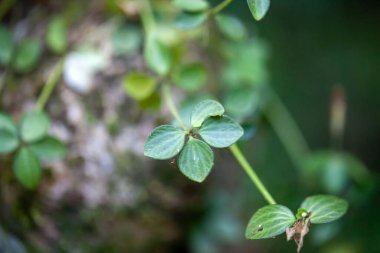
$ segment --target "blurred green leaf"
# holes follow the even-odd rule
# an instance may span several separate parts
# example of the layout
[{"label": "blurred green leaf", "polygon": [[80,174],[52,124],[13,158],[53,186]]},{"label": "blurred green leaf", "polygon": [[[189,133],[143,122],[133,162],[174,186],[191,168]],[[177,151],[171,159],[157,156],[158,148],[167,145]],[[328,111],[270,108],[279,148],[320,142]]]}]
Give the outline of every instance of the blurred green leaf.
[{"label": "blurred green leaf", "polygon": [[203,182],[210,172],[212,168],[214,159],[213,152],[207,144],[200,140],[191,138],[186,144],[181,153],[179,157],[178,164],[181,172],[187,177],[192,180],[196,182]]},{"label": "blurred green leaf", "polygon": [[205,119],[211,116],[218,116],[223,115],[224,111],[224,107],[218,102],[217,101],[208,99],[201,102],[196,105],[193,110],[191,114],[191,118],[190,122],[193,127],[200,127]]},{"label": "blurred green leaf", "polygon": [[202,11],[206,10],[209,6],[208,2],[205,0],[174,0],[173,3],[180,8],[185,11],[196,12]]},{"label": "blurred green leaf", "polygon": [[207,14],[203,13],[195,13],[197,14],[191,13],[179,13],[176,17],[175,23],[177,28],[181,29],[186,30],[194,29],[202,25],[207,19]]},{"label": "blurred green leaf", "polygon": [[16,177],[21,184],[27,188],[34,189],[38,184],[40,180],[41,174],[41,170],[39,162],[36,156],[28,148],[24,147],[17,153],[14,162],[13,169]]},{"label": "blurred green leaf", "polygon": [[218,117],[210,117],[205,120],[199,130],[199,133],[204,140],[210,145],[217,148],[224,148],[230,146],[240,139],[244,132],[241,126],[230,118],[226,116],[220,116],[222,117],[216,116]]},{"label": "blurred green leaf", "polygon": [[269,9],[270,4],[270,0],[247,0],[248,5],[251,12],[254,18],[258,21],[262,19],[265,15]]},{"label": "blurred green leaf", "polygon": [[231,43],[225,44],[223,51],[227,57],[228,61],[222,72],[222,78],[227,86],[234,87],[234,88],[248,85],[254,87],[259,87],[266,83],[269,75],[267,65],[266,66],[268,55],[268,48],[264,42],[257,40],[251,40]]},{"label": "blurred green leaf", "polygon": [[268,205],[259,209],[256,213],[252,216],[246,229],[245,236],[248,239],[262,239],[271,238],[276,236],[285,232],[287,228],[294,224],[296,220],[292,212],[287,207],[280,205],[274,204],[276,205]]},{"label": "blurred green leaf", "polygon": [[152,158],[162,160],[169,159],[173,157],[179,153],[183,147],[185,142],[185,136],[186,132],[180,129],[170,125],[163,125],[154,129],[148,138],[145,144],[144,149],[144,155]]},{"label": "blurred green leaf", "polygon": [[130,26],[124,26],[115,30],[112,36],[112,41],[115,53],[119,55],[129,55],[136,54],[142,42],[142,35],[140,30],[134,27]]},{"label": "blurred green leaf", "polygon": [[48,136],[43,139],[37,142],[33,143],[29,146],[30,150],[41,160],[52,161],[63,158],[66,154],[66,148],[64,144],[59,140],[53,137],[49,136]]},{"label": "blurred green leaf", "polygon": [[4,129],[9,131],[13,133],[15,135],[17,135],[17,129],[12,119],[8,116],[4,114],[0,113],[0,129]]},{"label": "blurred green leaf", "polygon": [[7,27],[1,24],[0,25],[0,64],[4,64],[3,65],[10,63],[13,47],[13,41],[12,34]]},{"label": "blurred green leaf", "polygon": [[151,35],[147,37],[147,40],[145,46],[144,54],[145,60],[148,66],[154,71],[158,74],[163,76],[169,73],[170,70],[172,66],[172,58],[170,48]]},{"label": "blurred green leaf", "polygon": [[62,53],[66,50],[67,46],[67,27],[64,18],[57,16],[51,20],[51,21],[48,27],[47,33],[46,36],[46,41],[49,48],[50,49],[54,52],[58,54]]},{"label": "blurred green leaf", "polygon": [[19,143],[17,135],[16,135],[8,130],[3,128],[2,130],[0,127],[0,154],[7,154],[12,152],[17,148]]},{"label": "blurred green leaf", "polygon": [[229,38],[237,41],[242,40],[247,37],[247,32],[246,28],[242,22],[241,21],[241,20],[233,16],[222,14],[220,14],[216,16],[216,22],[219,28],[223,34]]},{"label": "blurred green leaf", "polygon": [[338,198],[334,196],[326,195],[317,195],[306,198],[300,207],[311,213],[311,223],[318,224],[323,223],[327,223],[338,219],[345,214],[348,208],[348,204],[345,200]]},{"label": "blurred green leaf", "polygon": [[250,87],[239,87],[228,92],[224,103],[227,113],[237,119],[241,119],[248,116],[253,113],[258,106],[259,102],[259,97],[256,91]]},{"label": "blurred green leaf", "polygon": [[153,92],[150,96],[144,99],[139,101],[139,106],[144,109],[149,109],[156,110],[160,109],[161,103],[161,98],[159,93],[157,92]]},{"label": "blurred green leaf", "polygon": [[156,80],[150,76],[144,73],[136,72],[132,73],[130,73],[125,76],[123,80],[123,86],[124,90],[128,95],[137,100],[142,100],[147,98],[155,91],[156,85]]},{"label": "blurred green leaf", "polygon": [[13,65],[16,71],[22,73],[26,73],[32,70],[36,65],[41,55],[42,51],[40,43],[38,40],[30,39],[26,39],[28,40],[23,41],[16,47],[15,56],[13,63]]},{"label": "blurred green leaf", "polygon": [[201,64],[199,63],[192,63],[180,67],[174,74],[174,81],[176,85],[188,91],[195,91],[202,87],[205,83],[207,79],[207,71],[205,67]]},{"label": "blurred green leaf", "polygon": [[44,112],[40,111],[31,111],[33,112],[28,112],[24,114],[22,119],[20,128],[21,134],[22,139],[27,142],[32,142],[37,141],[41,139],[47,135],[50,124],[50,121],[48,117]]}]

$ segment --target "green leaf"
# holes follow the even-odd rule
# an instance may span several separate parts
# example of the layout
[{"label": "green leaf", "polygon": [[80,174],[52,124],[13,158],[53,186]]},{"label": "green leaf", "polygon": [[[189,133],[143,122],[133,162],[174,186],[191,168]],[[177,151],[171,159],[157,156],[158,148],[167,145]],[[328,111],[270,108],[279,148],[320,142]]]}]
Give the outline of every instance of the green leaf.
[{"label": "green leaf", "polygon": [[0,129],[4,129],[9,131],[13,133],[15,135],[17,135],[17,129],[12,119],[8,116],[4,114],[0,113]]},{"label": "green leaf", "polygon": [[206,10],[209,6],[208,2],[204,0],[174,0],[173,3],[180,8],[185,11],[196,12],[202,11]]},{"label": "green leaf", "polygon": [[15,55],[14,62],[13,62],[15,70],[21,73],[26,73],[30,71],[34,68],[38,61],[41,55],[42,50],[39,41],[31,39],[29,39],[20,43],[16,49]]},{"label": "green leaf", "polygon": [[41,170],[39,162],[37,158],[28,148],[24,147],[17,154],[14,161],[13,169],[16,177],[21,184],[27,188],[31,189],[35,188],[38,184],[40,180],[41,174]]},{"label": "green leaf", "polygon": [[191,63],[193,64],[188,64],[181,67],[179,69],[174,75],[174,80],[175,84],[187,91],[195,91],[199,89],[199,88],[203,86],[207,79],[207,73],[206,69],[202,64],[196,63]]},{"label": "green leaf", "polygon": [[128,95],[137,100],[143,100],[147,98],[155,91],[156,85],[156,80],[150,76],[144,73],[136,72],[135,73],[131,73],[126,75],[124,78],[123,82],[123,86],[124,90]]},{"label": "green leaf", "polygon": [[201,102],[195,106],[192,112],[190,121],[192,126],[195,127],[200,127],[206,118],[210,117],[211,116],[218,116],[223,115],[224,111],[224,109],[222,105],[218,102],[214,100],[209,100],[209,99]]},{"label": "green leaf", "polygon": [[0,24],[0,64],[4,64],[3,65],[10,63],[13,47],[13,40],[12,35],[8,28]]},{"label": "green leaf", "polygon": [[158,40],[158,39],[151,35],[152,36],[148,36],[145,46],[144,54],[145,60],[148,66],[154,71],[158,74],[163,76],[164,75],[168,74],[171,68],[172,62],[172,58],[170,50],[171,49]]},{"label": "green leaf", "polygon": [[115,53],[119,55],[131,55],[138,52],[138,48],[140,47],[142,40],[142,35],[140,30],[134,27],[128,26],[124,26],[115,30],[112,36],[112,41]]},{"label": "green leaf", "polygon": [[57,16],[52,19],[48,27],[47,33],[46,36],[46,41],[49,48],[54,52],[60,54],[64,52],[66,50],[67,46],[67,29],[65,21],[62,17]]},{"label": "green leaf", "polygon": [[59,159],[65,156],[66,154],[66,148],[64,144],[59,140],[53,137],[49,136],[37,142],[30,145],[29,147],[32,152],[41,160],[52,161]]},{"label": "green leaf", "polygon": [[145,144],[144,149],[144,155],[156,159],[163,160],[172,158],[180,152],[184,145],[186,132],[180,129],[170,125],[163,125],[154,129],[148,138]]},{"label": "green leaf", "polygon": [[216,16],[216,21],[218,26],[222,33],[228,37],[229,38],[237,41],[242,40],[247,37],[247,31],[243,23],[237,18],[236,17],[222,14],[220,14]]},{"label": "green leaf", "polygon": [[247,0],[248,5],[251,12],[254,18],[258,21],[262,19],[266,14],[269,8],[270,4],[270,0]]},{"label": "green leaf", "polygon": [[21,136],[24,141],[28,142],[32,142],[37,141],[41,139],[47,135],[50,124],[49,118],[48,117],[44,112],[40,111],[33,111],[31,112],[25,113],[21,121],[20,132],[21,130]]},{"label": "green leaf", "polygon": [[144,109],[159,110],[161,105],[161,98],[159,93],[157,92],[153,92],[150,96],[143,100],[140,100],[139,102],[139,106]]},{"label": "green leaf", "polygon": [[259,96],[257,92],[253,88],[249,87],[239,87],[239,88],[228,91],[224,104],[228,115],[232,116],[236,119],[241,119],[248,116],[254,112],[258,108],[259,102]]},{"label": "green leaf", "polygon": [[222,148],[230,146],[240,139],[244,132],[243,128],[237,123],[230,118],[226,116],[220,117],[210,117],[205,120],[199,130],[199,133],[204,140],[210,145],[217,148]]},{"label": "green leaf", "polygon": [[178,164],[180,170],[185,176],[194,181],[199,182],[203,182],[210,172],[212,168],[214,159],[213,152],[209,146],[205,143],[203,141],[191,138],[187,143],[184,148],[179,157]]},{"label": "green leaf", "polygon": [[317,195],[306,198],[300,207],[311,213],[311,223],[318,224],[323,223],[327,223],[335,220],[339,218],[345,214],[348,208],[348,204],[345,200],[329,195]]},{"label": "green leaf", "polygon": [[191,13],[179,13],[176,17],[175,23],[177,28],[181,29],[186,30],[194,29],[202,25],[207,19],[207,15],[204,13],[195,13],[197,14]]},{"label": "green leaf", "polygon": [[17,148],[19,143],[17,135],[16,135],[12,132],[8,130],[3,128],[4,129],[0,129],[0,154],[7,154],[12,152]]},{"label": "green leaf", "polygon": [[276,205],[268,205],[259,209],[251,218],[248,225],[246,229],[245,236],[248,239],[262,239],[271,238],[281,234],[285,232],[287,228],[293,225],[296,220],[292,212],[287,207],[280,205],[274,204]]}]

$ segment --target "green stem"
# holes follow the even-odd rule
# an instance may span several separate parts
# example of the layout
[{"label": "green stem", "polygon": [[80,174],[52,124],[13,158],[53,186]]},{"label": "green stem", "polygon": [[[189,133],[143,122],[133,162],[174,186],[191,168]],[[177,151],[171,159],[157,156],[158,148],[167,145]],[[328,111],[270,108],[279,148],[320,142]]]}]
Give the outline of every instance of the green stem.
[{"label": "green stem", "polygon": [[169,85],[165,84],[162,87],[162,93],[164,98],[171,113],[184,130],[188,130],[188,128],[180,116],[172,98]]},{"label": "green stem", "polygon": [[218,5],[212,9],[210,13],[213,15],[215,15],[222,11],[224,9],[231,3],[232,3],[233,0],[225,0]]},{"label": "green stem", "polygon": [[49,99],[61,76],[63,71],[64,63],[64,59],[61,59],[56,65],[54,68],[52,73],[49,77],[37,101],[36,106],[37,110],[42,110]]},{"label": "green stem", "polygon": [[140,6],[141,20],[146,34],[150,34],[151,30],[154,28],[155,24],[153,13],[149,0],[139,0],[140,3],[139,8]]},{"label": "green stem", "polygon": [[301,170],[302,166],[302,161],[305,156],[309,153],[309,148],[307,143],[301,131],[285,106],[275,92],[271,91],[269,106],[263,110],[263,112],[269,121],[277,135],[287,151],[293,163],[297,168]]},{"label": "green stem", "polygon": [[252,181],[269,204],[276,204],[275,200],[273,198],[264,185],[254,170],[251,166],[246,159],[244,155],[236,144],[233,145],[229,147],[229,148],[232,153],[241,166],[245,171],[248,175]]}]

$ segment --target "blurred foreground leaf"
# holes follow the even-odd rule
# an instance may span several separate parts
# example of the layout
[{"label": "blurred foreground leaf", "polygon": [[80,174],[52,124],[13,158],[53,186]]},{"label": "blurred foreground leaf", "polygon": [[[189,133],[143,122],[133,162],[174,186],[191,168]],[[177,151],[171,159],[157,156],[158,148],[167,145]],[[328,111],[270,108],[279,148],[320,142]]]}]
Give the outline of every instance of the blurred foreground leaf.
[{"label": "blurred foreground leaf", "polygon": [[137,100],[143,100],[149,97],[154,91],[156,87],[156,80],[150,76],[144,73],[136,72],[135,73],[131,73],[125,76],[123,82],[123,86],[124,90],[128,95]]},{"label": "blurred foreground leaf", "polygon": [[41,55],[42,51],[40,43],[38,40],[30,39],[26,39],[28,40],[23,41],[17,46],[13,63],[13,65],[16,71],[22,73],[26,73],[32,70],[36,65]]},{"label": "blurred foreground leaf", "polygon": [[66,50],[67,46],[67,29],[65,21],[62,17],[57,16],[52,19],[48,27],[47,33],[46,36],[46,41],[49,48],[54,52],[60,54],[64,52]]},{"label": "blurred foreground leaf", "polygon": [[53,161],[61,158],[65,156],[66,152],[66,149],[64,144],[59,140],[53,137],[49,136],[37,142],[30,145],[30,149],[40,160]]},{"label": "blurred foreground leaf", "polygon": [[13,40],[12,35],[8,28],[0,24],[0,64],[4,64],[2,65],[8,64],[11,59],[12,52],[13,48]]},{"label": "blurred foreground leaf", "polygon": [[21,121],[20,132],[21,130],[21,136],[24,141],[28,142],[32,142],[37,141],[41,139],[47,135],[49,127],[50,127],[50,121],[48,117],[44,112],[40,111],[31,111],[33,112],[29,112],[25,113]]},{"label": "blurred foreground leaf", "polygon": [[205,67],[201,64],[197,63],[191,63],[180,67],[175,73],[174,76],[174,81],[176,85],[188,91],[195,91],[202,87],[206,81],[207,77],[207,71]]}]

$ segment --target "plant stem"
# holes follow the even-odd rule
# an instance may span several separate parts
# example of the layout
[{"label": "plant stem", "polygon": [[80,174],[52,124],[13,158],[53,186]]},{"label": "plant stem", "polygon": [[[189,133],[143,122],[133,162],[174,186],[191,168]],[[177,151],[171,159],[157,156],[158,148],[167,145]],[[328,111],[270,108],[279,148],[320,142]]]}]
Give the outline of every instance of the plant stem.
[{"label": "plant stem", "polygon": [[53,71],[49,77],[38,99],[36,104],[36,108],[39,110],[43,110],[44,107],[50,97],[60,78],[62,74],[63,70],[64,63],[64,59],[61,59],[56,65],[53,70]]},{"label": "plant stem", "polygon": [[171,113],[184,130],[188,130],[188,128],[180,116],[172,98],[169,85],[165,84],[162,87],[162,93],[164,98]]},{"label": "plant stem", "polygon": [[140,9],[141,19],[146,34],[150,34],[151,30],[154,28],[155,24],[155,23],[151,6],[149,0],[139,0],[140,4],[139,5]]},{"label": "plant stem", "polygon": [[225,0],[211,10],[210,14],[215,15],[222,11],[225,8],[231,3],[232,3],[233,0]]},{"label": "plant stem", "polygon": [[307,143],[301,131],[294,120],[289,112],[278,96],[274,91],[270,91],[270,100],[268,108],[264,108],[263,112],[269,121],[277,135],[287,151],[294,165],[302,172],[302,162],[304,158],[309,152],[309,148]]},{"label": "plant stem", "polygon": [[266,200],[269,204],[276,204],[275,200],[273,198],[264,185],[250,164],[249,164],[244,155],[236,144],[233,145],[229,147],[229,148],[232,153],[241,166],[243,168],[250,178],[262,195]]}]

